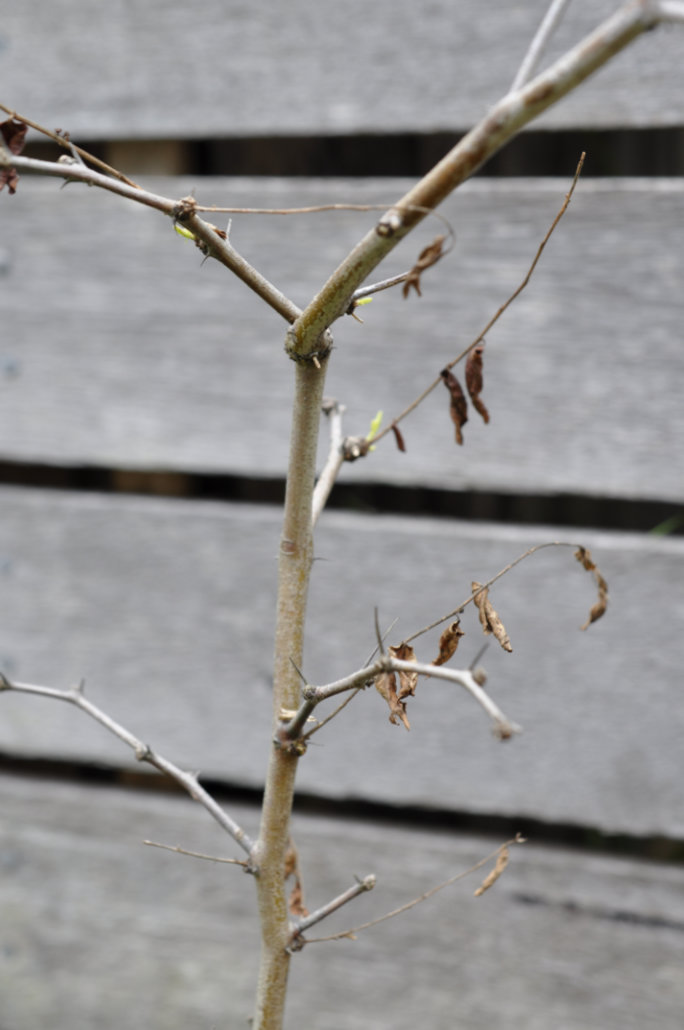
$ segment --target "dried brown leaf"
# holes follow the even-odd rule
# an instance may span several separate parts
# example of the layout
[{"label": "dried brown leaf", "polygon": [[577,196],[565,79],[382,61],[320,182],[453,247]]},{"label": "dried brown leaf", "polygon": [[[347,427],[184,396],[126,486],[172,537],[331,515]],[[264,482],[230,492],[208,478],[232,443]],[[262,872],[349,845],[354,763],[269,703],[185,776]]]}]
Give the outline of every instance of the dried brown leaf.
[{"label": "dried brown leaf", "polygon": [[607,609],[608,601],[608,586],[600,571],[594,563],[590,551],[586,548],[580,546],[575,553],[575,557],[586,570],[592,573],[596,582],[598,591],[598,596],[597,600],[591,609],[587,620],[580,628],[585,631],[591,624],[601,618]]},{"label": "dried brown leaf", "polygon": [[390,710],[389,721],[396,725],[400,720],[408,730],[410,730],[410,724],[406,715],[406,703],[398,699],[397,694],[397,690],[396,675],[392,672],[381,672],[376,677],[374,682],[377,690],[386,701]]},{"label": "dried brown leaf", "polygon": [[474,893],[474,897],[479,897],[492,886],[500,877],[508,864],[509,856],[509,850],[507,846],[503,846],[497,858],[495,866]]},{"label": "dried brown leaf", "polygon": [[[11,153],[16,155],[20,154],[23,148],[28,127],[24,122],[10,118],[0,124],[0,131],[4,144]],[[6,184],[10,194],[15,194],[19,178],[14,168],[10,167],[0,170],[0,191]]]},{"label": "dried brown leaf", "polygon": [[509,652],[513,650],[507,633],[501,619],[489,600],[487,588],[476,582],[472,582],[473,600],[478,609],[480,621],[485,635],[493,634],[503,649]]},{"label": "dried brown leaf", "polygon": [[[404,671],[399,671],[399,686],[398,699],[401,700],[406,697],[415,695],[415,690],[418,679],[418,674]],[[416,662],[416,657],[413,648],[404,642],[397,646],[390,646],[389,651],[392,656],[402,661],[411,662]]]},{"label": "dried brown leaf", "polygon": [[399,451],[404,452],[406,451],[406,448],[403,436],[398,427],[395,421],[391,426],[395,439]]},{"label": "dried brown leaf", "polygon": [[296,918],[302,918],[310,914],[304,903],[304,899],[302,886],[298,877],[289,896],[288,908],[291,915]]},{"label": "dried brown leaf", "polygon": [[450,394],[450,414],[455,426],[455,437],[456,441],[459,445],[463,445],[462,426],[468,421],[467,410],[467,401],[459,382],[449,369],[445,368],[440,373],[446,387]]},{"label": "dried brown leaf", "polygon": [[457,619],[449,625],[441,635],[439,643],[439,656],[431,663],[438,666],[442,665],[449,661],[456,651],[459,644],[460,640],[464,633],[460,626],[460,620]]},{"label": "dried brown leaf", "polygon": [[480,397],[483,387],[483,356],[485,344],[484,339],[469,352],[466,363],[465,376],[466,388],[474,406],[483,419],[485,423],[489,423],[489,414],[487,409]]},{"label": "dried brown leaf", "polygon": [[402,289],[403,297],[408,298],[411,287],[413,287],[418,295],[422,296],[420,285],[420,279],[423,271],[436,263],[442,257],[443,249],[443,245],[446,238],[444,235],[438,235],[429,245],[422,250],[414,266],[407,275]]}]

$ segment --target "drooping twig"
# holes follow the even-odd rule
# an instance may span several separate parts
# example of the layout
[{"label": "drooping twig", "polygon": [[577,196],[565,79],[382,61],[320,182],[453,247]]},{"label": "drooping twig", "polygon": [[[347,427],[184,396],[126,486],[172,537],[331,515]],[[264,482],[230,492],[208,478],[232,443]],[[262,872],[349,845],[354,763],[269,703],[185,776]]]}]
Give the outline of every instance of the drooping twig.
[{"label": "drooping twig", "polygon": [[521,844],[525,842],[525,838],[518,834],[513,838],[502,845],[468,869],[457,874],[401,906],[379,917],[357,926],[325,937],[315,938],[303,938],[299,941],[300,947],[310,944],[342,939],[353,939],[356,934],[402,914],[428,899],[440,891],[460,880],[474,873],[493,860],[497,859],[504,851],[514,844]]},{"label": "drooping twig", "polygon": [[66,691],[53,688],[10,681],[0,672],[0,691],[7,690],[64,701],[79,708],[121,740],[133,750],[138,761],[149,763],[181,785],[195,801],[202,805],[247,854],[251,855],[254,843],[246,833],[218,804],[215,800],[199,783],[197,774],[186,772],[156,752],[85,697],[83,684]]},{"label": "drooping twig", "polygon": [[529,80],[537,67],[551,36],[557,27],[570,0],[552,0],[550,5],[528,49],[512,84],[510,92],[515,92],[524,86]]},{"label": "drooping twig", "polygon": [[[512,293],[492,317],[478,335],[470,344],[445,366],[443,372],[447,372],[466,357],[483,339],[507,309],[517,298],[528,284],[551,236],[568,208],[580,175],[586,155],[582,153],[569,190],[558,212],[539,246],[524,278]],[[384,429],[377,434],[374,442],[379,441],[392,431],[392,426],[403,420],[421,404],[443,380],[442,373],[437,377]]]},{"label": "drooping twig", "polygon": [[468,605],[474,602],[476,596],[496,582],[524,560],[541,550],[551,547],[571,547],[577,549],[583,545],[566,541],[548,541],[541,544],[532,546],[509,563],[492,577],[484,583],[479,585],[460,605],[443,616],[420,629],[406,638],[406,643],[409,643],[445,622],[461,614]]}]

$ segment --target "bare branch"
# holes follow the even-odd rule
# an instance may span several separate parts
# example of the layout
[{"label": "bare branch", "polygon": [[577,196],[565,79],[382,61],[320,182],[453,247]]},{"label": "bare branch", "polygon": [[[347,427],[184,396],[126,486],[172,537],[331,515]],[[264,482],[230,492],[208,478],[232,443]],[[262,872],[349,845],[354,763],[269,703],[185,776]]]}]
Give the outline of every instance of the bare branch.
[{"label": "bare branch", "polygon": [[326,937],[305,939],[300,939],[300,948],[306,944],[343,939],[354,939],[355,935],[364,930],[377,925],[407,911],[428,899],[445,888],[477,871],[491,861],[496,859],[512,845],[525,843],[525,838],[518,834],[513,838],[502,845],[467,870],[457,874],[396,909],[389,912],[384,915],[355,927]]},{"label": "bare branch", "polygon": [[218,863],[239,865],[248,871],[249,867],[249,862],[232,858],[220,857],[197,852],[185,849],[178,846],[173,846],[162,843],[149,840],[142,841],[144,845],[157,848],[192,857]]},{"label": "bare branch", "polygon": [[531,43],[512,84],[510,92],[516,92],[528,82],[542,57],[543,52],[560,21],[565,10],[571,0],[552,0],[550,5]]},{"label": "bare branch", "polygon": [[288,948],[292,952],[301,950],[306,942],[300,935],[307,929],[319,922],[361,894],[372,890],[376,883],[376,877],[371,874],[361,880],[357,879],[357,883],[339,896],[313,912],[297,921]]},{"label": "bare branch", "polygon": [[188,228],[201,244],[204,253],[223,264],[288,322],[293,323],[301,312],[289,299],[243,258],[227,239],[223,239],[216,228],[197,215],[194,197],[184,198],[179,201],[153,193],[142,188],[101,173],[82,165],[48,161],[12,155],[0,144],[0,168],[12,167],[20,171],[58,178],[71,182],[79,182],[98,187],[162,212]]},{"label": "bare branch", "polygon": [[209,811],[212,816],[233,838],[249,856],[254,848],[254,843],[240,826],[223,810],[209,793],[199,784],[197,774],[184,771],[167,759],[151,750],[149,746],[144,743],[86,698],[83,692],[83,684],[68,691],[22,683],[11,682],[0,672],[0,691],[5,690],[51,698],[75,705],[116,736],[133,750],[138,761],[149,763],[178,783],[189,793],[191,797]]}]

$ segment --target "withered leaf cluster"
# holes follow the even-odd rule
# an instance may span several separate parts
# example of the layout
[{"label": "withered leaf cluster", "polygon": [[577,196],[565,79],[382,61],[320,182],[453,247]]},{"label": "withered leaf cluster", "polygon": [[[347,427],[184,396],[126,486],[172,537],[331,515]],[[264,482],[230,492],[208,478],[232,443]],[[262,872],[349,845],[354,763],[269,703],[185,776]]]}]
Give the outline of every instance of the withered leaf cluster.
[{"label": "withered leaf cluster", "polygon": [[402,290],[403,297],[408,298],[412,286],[418,295],[422,296],[420,285],[421,274],[428,268],[438,262],[442,256],[444,242],[446,238],[444,235],[438,235],[431,243],[422,250],[415,264],[406,277]]},{"label": "withered leaf cluster", "polygon": [[[23,122],[10,118],[0,124],[0,132],[5,147],[14,155],[20,154],[23,148],[28,126]],[[7,184],[10,195],[15,193],[19,177],[13,167],[0,169],[0,190]]]},{"label": "withered leaf cluster", "polygon": [[[396,724],[400,721],[410,731],[410,724],[406,714],[406,698],[414,696],[418,678],[417,674],[403,671],[398,673],[392,672],[380,672],[374,680],[376,688],[388,704],[390,711],[389,719],[391,723]],[[402,661],[415,662],[416,658],[413,648],[404,642],[399,645],[390,647],[389,651],[392,656]]]},{"label": "withered leaf cluster", "polygon": [[576,560],[588,571],[592,573],[597,584],[598,592],[598,596],[597,600],[591,609],[587,620],[580,628],[585,631],[591,624],[601,618],[607,609],[608,599],[608,587],[606,582],[600,571],[594,563],[590,552],[587,548],[579,547],[575,554]]},{"label": "withered leaf cluster", "polygon": [[505,651],[512,652],[512,648],[509,637],[501,620],[488,597],[488,588],[473,580],[472,584],[473,600],[478,610],[481,624],[485,635],[493,635]]},{"label": "withered leaf cluster", "polygon": [[[465,371],[465,379],[467,391],[473,405],[486,424],[490,419],[489,413],[480,396],[483,388],[483,358],[485,341],[481,340],[468,354]],[[450,395],[450,414],[455,426],[455,438],[459,446],[463,444],[462,426],[468,421],[468,403],[460,383],[448,366],[439,372]]]}]

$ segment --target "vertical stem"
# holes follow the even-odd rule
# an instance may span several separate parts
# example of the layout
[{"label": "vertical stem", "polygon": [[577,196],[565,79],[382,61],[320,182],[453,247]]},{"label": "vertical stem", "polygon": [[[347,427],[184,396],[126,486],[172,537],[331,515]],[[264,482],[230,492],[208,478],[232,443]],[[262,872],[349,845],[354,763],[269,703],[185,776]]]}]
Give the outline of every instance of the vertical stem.
[{"label": "vertical stem", "polygon": [[[300,698],[300,681],[293,664],[302,665],[304,628],[310,572],[313,556],[312,507],[317,443],[327,360],[323,358],[317,367],[309,361],[296,363],[295,390],[283,527],[280,545],[274,672],[274,734],[281,708],[297,709]],[[253,1030],[282,1030],[290,955],[285,950],[290,932],[284,877],[284,855],[288,840],[298,755],[273,744],[268,767],[259,837],[254,854],[258,872],[256,882],[262,941],[261,956]]]}]

